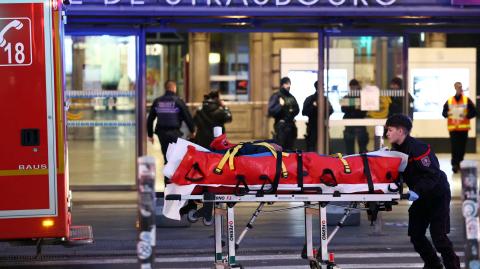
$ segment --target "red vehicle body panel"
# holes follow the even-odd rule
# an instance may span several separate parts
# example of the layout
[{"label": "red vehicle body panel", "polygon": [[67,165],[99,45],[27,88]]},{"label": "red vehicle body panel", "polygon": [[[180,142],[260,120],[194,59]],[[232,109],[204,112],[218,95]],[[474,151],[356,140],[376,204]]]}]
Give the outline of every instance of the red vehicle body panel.
[{"label": "red vehicle body panel", "polygon": [[[0,240],[31,238],[69,238],[70,216],[68,209],[68,177],[65,173],[66,169],[65,118],[63,96],[64,82],[62,53],[63,25],[61,13],[61,3],[57,0],[33,0],[28,3],[11,3],[7,0],[0,3],[0,100],[2,129],[0,133]],[[39,145],[22,145],[21,132],[25,129],[38,129]],[[46,220],[53,220],[53,226],[45,227],[41,224]]]}]

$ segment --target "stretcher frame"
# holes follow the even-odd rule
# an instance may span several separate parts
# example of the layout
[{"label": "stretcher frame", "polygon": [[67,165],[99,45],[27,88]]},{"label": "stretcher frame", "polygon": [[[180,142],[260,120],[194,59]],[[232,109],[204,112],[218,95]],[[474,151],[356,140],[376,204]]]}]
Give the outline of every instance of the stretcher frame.
[{"label": "stretcher frame", "polygon": [[[257,202],[261,203],[288,202],[301,202],[305,203],[304,211],[305,215],[305,237],[307,254],[307,258],[311,268],[322,269],[322,268],[331,269],[339,268],[334,262],[328,251],[328,245],[331,240],[338,230],[338,226],[329,238],[327,231],[327,212],[326,207],[329,202],[345,202],[356,203],[369,202],[392,203],[401,199],[401,193],[371,194],[341,194],[337,192],[332,194],[266,194],[261,196],[248,194],[243,196],[206,193],[202,195],[166,195],[165,200],[178,200],[185,201],[194,200],[206,203],[214,203],[215,253],[215,262],[213,268],[217,269],[238,268],[244,268],[236,260],[236,252],[235,221],[234,207],[236,203],[243,202]],[[314,214],[319,216],[320,240],[320,248],[317,255],[314,255],[313,240],[313,226],[312,222]],[[226,255],[223,254],[222,239],[222,230],[223,224],[222,217],[226,217],[228,246]],[[318,209],[312,206],[314,202],[319,203]],[[343,221],[348,215],[351,209],[347,209]],[[226,207],[222,206],[226,203]]]}]

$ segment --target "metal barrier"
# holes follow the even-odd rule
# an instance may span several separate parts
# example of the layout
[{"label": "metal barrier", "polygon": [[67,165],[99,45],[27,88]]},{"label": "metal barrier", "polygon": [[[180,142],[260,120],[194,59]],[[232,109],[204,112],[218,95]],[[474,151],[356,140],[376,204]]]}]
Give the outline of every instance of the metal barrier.
[{"label": "metal barrier", "polygon": [[465,225],[465,234],[466,238],[465,243],[465,269],[476,269],[480,268],[480,257],[479,234],[480,228],[478,210],[479,205],[477,171],[477,161],[466,160],[461,162],[462,196],[463,203],[462,205],[462,209]]},{"label": "metal barrier", "polygon": [[138,158],[138,169],[137,183],[138,191],[138,227],[137,256],[142,269],[150,269],[154,267],[155,257],[156,233],[156,224],[155,209],[156,205],[155,184],[155,177],[156,173],[155,158],[150,156],[143,156]]}]

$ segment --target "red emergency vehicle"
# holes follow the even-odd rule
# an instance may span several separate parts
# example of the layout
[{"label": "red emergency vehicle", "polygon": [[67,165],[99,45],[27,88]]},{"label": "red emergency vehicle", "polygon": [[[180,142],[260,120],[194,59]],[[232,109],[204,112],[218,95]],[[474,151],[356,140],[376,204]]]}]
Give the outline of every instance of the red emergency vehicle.
[{"label": "red emergency vehicle", "polygon": [[63,93],[64,87],[63,52],[62,44],[64,19],[62,15],[62,3],[58,0],[1,0],[0,5],[0,174],[0,240],[35,239],[38,244],[44,239],[60,239],[66,242],[73,239],[91,240],[91,229],[87,227],[71,227],[70,203],[66,138],[66,122]]}]

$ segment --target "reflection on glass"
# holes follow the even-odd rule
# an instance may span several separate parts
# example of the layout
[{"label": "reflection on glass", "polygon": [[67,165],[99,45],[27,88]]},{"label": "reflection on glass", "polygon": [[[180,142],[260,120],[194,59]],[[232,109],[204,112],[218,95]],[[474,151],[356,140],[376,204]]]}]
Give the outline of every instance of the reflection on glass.
[{"label": "reflection on glass", "polygon": [[248,83],[249,61],[249,41],[248,33],[211,33],[211,45],[209,57],[210,73],[210,90],[218,91],[222,94],[222,98],[227,101],[248,101],[249,87]]},{"label": "reflection on glass", "polygon": [[[135,185],[135,179],[135,101],[136,75],[136,40],[134,36],[121,37],[106,36],[66,36],[66,43],[65,54],[67,85],[67,97],[72,96],[69,101],[71,105],[67,114],[70,126],[68,130],[70,177],[73,186],[90,185]],[[88,123],[89,127],[81,127],[75,123]]]},{"label": "reflection on glass", "polygon": [[469,94],[469,84],[470,78],[469,69],[465,68],[423,68],[419,69],[412,69],[411,72],[413,80],[413,90],[412,94],[414,98],[414,118],[419,119],[443,119],[442,114],[443,106],[448,98],[455,94],[455,91],[453,86],[455,82],[460,81],[462,82],[464,93],[467,97]]}]

